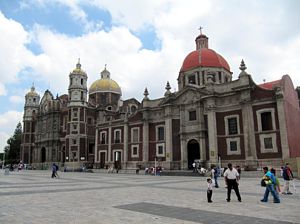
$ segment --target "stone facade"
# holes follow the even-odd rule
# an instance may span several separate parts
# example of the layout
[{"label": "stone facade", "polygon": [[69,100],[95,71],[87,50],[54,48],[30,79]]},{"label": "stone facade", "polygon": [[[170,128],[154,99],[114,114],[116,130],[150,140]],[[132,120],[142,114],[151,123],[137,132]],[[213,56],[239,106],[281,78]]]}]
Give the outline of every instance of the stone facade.
[{"label": "stone facade", "polygon": [[48,89],[40,100],[33,87],[25,97],[24,118],[24,130],[21,148],[21,159],[26,163],[32,164],[36,167],[54,162],[61,163],[67,166],[79,167],[84,164],[99,168],[104,168],[108,166],[123,168],[149,167],[157,163],[167,169],[188,169],[195,160],[208,167],[212,164],[231,162],[243,166],[257,166],[270,163],[278,166],[285,159],[300,156],[299,141],[297,134],[300,130],[299,87],[295,89],[289,76],[285,75],[279,80],[258,85],[252,80],[251,75],[246,72],[246,67],[243,61],[240,66],[241,71],[237,79],[233,80],[229,65],[223,57],[214,51],[208,48],[208,38],[201,33],[196,39],[196,50],[192,52],[185,58],[178,76],[178,92],[172,92],[168,82],[164,97],[157,99],[150,99],[147,88],[142,103],[135,99],[121,100],[121,89],[115,81],[110,78],[110,73],[105,68],[101,75],[101,79],[95,81],[88,90],[86,85],[88,76],[82,69],[79,61],[69,77],[70,81],[67,95],[54,97]]}]

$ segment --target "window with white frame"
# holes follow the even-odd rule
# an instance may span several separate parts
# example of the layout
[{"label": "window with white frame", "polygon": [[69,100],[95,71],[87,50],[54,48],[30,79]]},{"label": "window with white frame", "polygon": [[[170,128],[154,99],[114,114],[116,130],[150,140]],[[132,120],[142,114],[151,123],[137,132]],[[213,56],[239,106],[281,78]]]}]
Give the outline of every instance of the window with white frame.
[{"label": "window with white frame", "polygon": [[131,148],[131,157],[134,158],[140,157],[139,156],[139,145],[132,145]]},{"label": "window with white frame", "polygon": [[267,108],[265,109],[259,110],[256,112],[257,118],[258,130],[261,131],[271,131],[276,129],[275,120],[275,112],[274,108]]},{"label": "window with white frame", "polygon": [[114,131],[114,143],[120,143],[121,141],[121,130],[119,129],[115,130]]},{"label": "window with white frame", "polygon": [[241,154],[240,143],[240,138],[226,138],[227,148],[227,155],[239,155]]},{"label": "window with white frame", "polygon": [[164,157],[165,155],[165,144],[163,143],[158,143],[160,144],[156,144],[156,156],[160,157]]},{"label": "window with white frame", "polygon": [[231,116],[226,116],[224,117],[225,129],[225,134],[228,135],[236,135],[240,133],[239,122],[239,115],[229,115]]},{"label": "window with white frame", "polygon": [[101,133],[100,131],[100,143],[102,144],[106,144],[106,131],[102,131]]},{"label": "window with white frame", "polygon": [[156,140],[159,141],[164,141],[165,139],[165,130],[164,126],[160,125],[162,126],[157,126],[156,129]]},{"label": "window with white frame", "polygon": [[276,133],[271,133],[269,134],[261,134],[259,135],[260,141],[261,153],[277,153],[278,151],[276,141]]},{"label": "window with white frame", "polygon": [[113,161],[122,161],[122,159],[121,156],[122,158],[122,153],[121,152],[123,151],[119,150],[113,150]]},{"label": "window with white frame", "polygon": [[139,128],[137,127],[133,128],[131,130],[131,142],[135,143],[139,142]]}]

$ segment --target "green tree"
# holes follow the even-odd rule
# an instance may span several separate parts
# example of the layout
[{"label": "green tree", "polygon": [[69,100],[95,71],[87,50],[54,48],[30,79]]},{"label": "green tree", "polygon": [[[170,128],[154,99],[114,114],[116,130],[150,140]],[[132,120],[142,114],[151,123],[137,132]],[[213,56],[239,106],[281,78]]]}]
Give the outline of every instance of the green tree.
[{"label": "green tree", "polygon": [[19,122],[16,127],[15,132],[14,130],[14,135],[7,140],[7,145],[4,150],[5,154],[5,163],[7,164],[14,163],[18,163],[20,159],[20,152],[22,133],[22,126],[20,122]]}]

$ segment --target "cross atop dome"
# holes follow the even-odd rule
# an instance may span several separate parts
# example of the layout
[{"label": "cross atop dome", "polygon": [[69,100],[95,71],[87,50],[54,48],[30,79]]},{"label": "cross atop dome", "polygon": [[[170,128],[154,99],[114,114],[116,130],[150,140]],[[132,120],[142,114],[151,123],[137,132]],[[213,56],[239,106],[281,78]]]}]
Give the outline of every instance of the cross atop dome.
[{"label": "cross atop dome", "polygon": [[198,29],[200,30],[200,35],[196,37],[198,38],[195,39],[196,45],[196,50],[201,50],[203,48],[208,48],[208,37],[202,33],[202,31],[203,27],[201,25]]},{"label": "cross atop dome", "polygon": [[200,33],[200,35],[202,35],[202,31],[203,27],[201,26],[199,27]]}]

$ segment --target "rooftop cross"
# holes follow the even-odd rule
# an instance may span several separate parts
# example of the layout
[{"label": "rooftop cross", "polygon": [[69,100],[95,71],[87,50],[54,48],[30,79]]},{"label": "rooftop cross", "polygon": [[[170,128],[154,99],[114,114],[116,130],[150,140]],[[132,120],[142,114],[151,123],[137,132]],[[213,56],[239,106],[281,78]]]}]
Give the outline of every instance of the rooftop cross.
[{"label": "rooftop cross", "polygon": [[199,27],[200,33],[202,36],[202,31],[203,27],[199,26],[201,27]]}]

